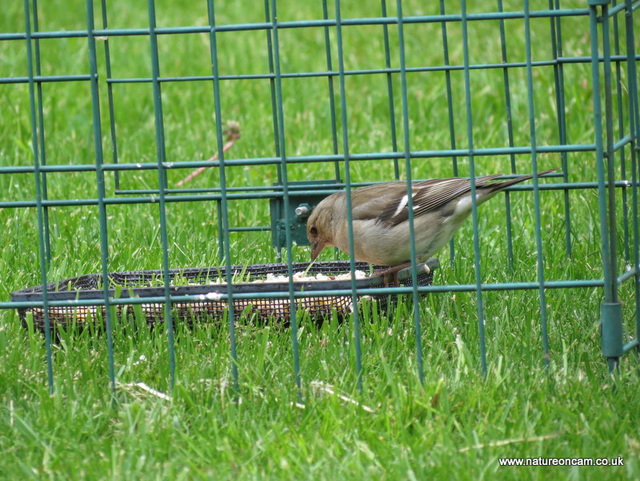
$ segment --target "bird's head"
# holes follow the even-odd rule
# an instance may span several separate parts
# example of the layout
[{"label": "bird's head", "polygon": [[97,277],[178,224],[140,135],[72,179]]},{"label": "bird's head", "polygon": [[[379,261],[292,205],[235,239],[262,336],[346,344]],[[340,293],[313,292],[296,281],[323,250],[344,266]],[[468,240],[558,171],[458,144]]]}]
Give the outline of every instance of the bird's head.
[{"label": "bird's head", "polygon": [[329,196],[321,201],[312,211],[307,221],[307,236],[311,246],[311,255],[312,261],[316,259],[322,250],[326,247],[333,245],[333,230],[332,225],[334,206],[334,201],[333,196]]}]

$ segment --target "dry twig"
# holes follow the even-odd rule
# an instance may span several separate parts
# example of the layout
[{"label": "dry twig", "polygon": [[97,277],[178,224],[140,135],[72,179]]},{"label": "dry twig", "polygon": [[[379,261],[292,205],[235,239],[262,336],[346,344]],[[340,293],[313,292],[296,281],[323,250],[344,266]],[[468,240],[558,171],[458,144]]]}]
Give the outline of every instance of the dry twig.
[{"label": "dry twig", "polygon": [[[240,124],[235,121],[228,121],[223,132],[227,142],[223,147],[223,153],[228,151],[240,137]],[[181,186],[190,181],[205,170],[208,167],[201,167],[195,170],[184,179],[178,182],[176,186]],[[217,153],[207,160],[212,162],[218,159],[218,153]]]}]

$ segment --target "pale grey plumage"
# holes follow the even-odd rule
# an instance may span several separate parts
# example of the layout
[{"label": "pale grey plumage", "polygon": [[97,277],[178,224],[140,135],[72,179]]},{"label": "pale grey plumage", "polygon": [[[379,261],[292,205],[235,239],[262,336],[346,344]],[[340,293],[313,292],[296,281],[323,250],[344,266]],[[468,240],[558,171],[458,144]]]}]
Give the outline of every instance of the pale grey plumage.
[{"label": "pale grey plumage", "polygon": [[[370,185],[353,190],[351,194],[355,259],[383,266],[395,266],[411,260],[410,233],[408,215],[407,182],[397,181]],[[452,178],[414,182],[412,186],[415,238],[417,261],[422,262],[432,256],[449,241],[472,211],[471,184],[468,179]],[[334,246],[349,254],[348,218],[346,193],[338,192],[324,199],[314,208],[307,222],[307,234],[312,246],[312,260],[317,257],[324,247]],[[501,174],[475,178],[477,205],[482,204],[507,187],[532,178],[532,175],[525,175],[512,179],[496,180]],[[537,174],[541,176],[554,170],[550,170]]]}]

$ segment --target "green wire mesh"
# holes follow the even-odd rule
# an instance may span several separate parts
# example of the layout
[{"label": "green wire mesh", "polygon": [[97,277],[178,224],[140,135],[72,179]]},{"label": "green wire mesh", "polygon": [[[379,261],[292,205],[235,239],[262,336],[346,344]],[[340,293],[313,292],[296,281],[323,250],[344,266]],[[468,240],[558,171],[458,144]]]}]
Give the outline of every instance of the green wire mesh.
[{"label": "green wire mesh", "polygon": [[[22,122],[30,131],[29,158],[0,163],[0,177],[32,179],[32,192],[18,199],[8,191],[0,194],[0,211],[37,210],[39,278],[42,287],[40,300],[0,300],[0,309],[42,309],[47,351],[49,388],[53,391],[49,305],[51,301],[46,287],[52,280],[52,240],[56,227],[50,209],[95,206],[102,279],[109,277],[110,212],[137,204],[154,204],[158,210],[158,235],[161,246],[162,300],[169,346],[172,386],[175,378],[171,275],[168,205],[183,202],[216,203],[219,252],[227,283],[225,297],[233,304],[231,235],[272,230],[270,225],[237,225],[232,216],[237,202],[280,200],[287,275],[293,275],[292,236],[288,226],[299,199],[292,200],[291,188],[300,176],[297,167],[309,163],[329,165],[330,181],[313,190],[318,195],[358,186],[353,176],[359,162],[390,162],[393,177],[412,181],[416,164],[449,163],[453,176],[482,174],[476,165],[489,156],[505,156],[513,174],[522,169],[519,159],[528,158],[527,171],[537,172],[546,155],[562,167],[556,183],[541,182],[535,176],[531,186],[516,186],[505,194],[508,265],[514,267],[512,191],[532,190],[537,252],[536,278],[517,282],[482,282],[477,207],[474,202],[472,218],[475,283],[457,285],[423,286],[414,271],[411,285],[397,290],[417,297],[430,292],[475,292],[482,371],[486,373],[484,291],[538,290],[543,361],[549,362],[546,290],[599,287],[604,293],[601,316],[603,352],[613,370],[622,354],[638,348],[637,333],[640,328],[640,289],[638,207],[638,143],[639,133],[637,27],[640,1],[585,0],[564,8],[559,0],[524,2],[515,9],[506,8],[502,0],[478,6],[441,1],[424,12],[402,2],[376,4],[376,13],[363,17],[345,16],[346,2],[322,2],[316,18],[282,18],[276,1],[265,0],[259,20],[219,21],[213,0],[203,0],[202,22],[193,26],[158,25],[155,0],[148,0],[143,25],[129,28],[112,21],[116,7],[107,2],[86,1],[86,28],[39,28],[41,8],[35,0],[24,0],[21,28],[0,33],[0,46],[25,50],[26,72],[1,72],[0,85],[28,98],[29,109]],[[265,114],[261,121],[273,135],[273,155],[226,159],[223,121],[215,121],[216,160],[175,159],[167,153],[164,92],[176,86],[187,89],[205,84],[212,94],[211,110],[216,119],[224,119],[225,86],[246,82],[263,84]],[[602,252],[602,279],[545,279],[542,217],[543,191],[559,190],[564,198],[565,256],[572,257],[571,190],[595,189],[598,193]],[[47,159],[46,90],[53,85],[61,89],[79,82],[87,85],[88,109],[81,121],[91,124],[93,147],[91,163],[73,164]],[[292,119],[282,107],[295,82],[321,84],[331,129],[330,148],[320,154],[287,149]],[[371,79],[387,93],[389,149],[367,152],[348,126],[358,118],[349,101],[349,81],[362,78]],[[151,90],[155,145],[154,160],[133,161],[124,154],[132,140],[118,133],[118,116],[132,114],[118,103],[118,88],[142,86]],[[448,137],[435,148],[425,148],[412,134],[415,113],[409,93],[409,83],[422,74],[444,83],[443,110],[434,113],[447,128]],[[505,109],[506,143],[483,144],[476,136],[472,98],[486,94],[474,77],[482,72],[499,74]],[[575,66],[589,66],[593,92],[589,122],[595,131],[593,142],[574,143],[567,130],[574,87],[567,72]],[[163,68],[179,63],[165,46],[181,36],[202,36],[211,70],[163,76]],[[268,72],[254,73],[223,71],[218,67],[235,53],[225,34],[239,39],[262,35]],[[82,39],[87,50],[80,72],[47,72],[43,41]],[[362,27],[376,29],[384,49],[384,65],[372,67],[351,62],[361,54],[350,51],[349,35]],[[311,41],[301,46],[327,62],[325,71],[288,70],[286,56],[292,31],[299,42],[320,31],[320,44]],[[149,58],[140,59],[149,74],[138,76],[118,74],[114,46],[147,41]],[[95,173],[96,196],[72,199],[50,193],[60,179],[82,173]],[[215,168],[219,185],[206,188],[175,187],[168,182],[169,170]],[[619,284],[634,282],[636,340],[623,344]],[[270,165],[278,172],[275,186],[230,185],[228,174],[234,169],[248,169]],[[119,304],[105,282],[99,305],[104,307],[111,387],[115,388],[111,308]],[[546,138],[533,92],[545,87],[555,116],[557,139]],[[474,58],[471,45],[482,40],[484,25],[496,26],[501,48],[487,60]],[[575,154],[593,157],[597,180],[569,181]],[[237,386],[236,310],[229,309],[228,322],[232,374]],[[290,315],[296,385],[301,387],[295,306]],[[420,308],[414,303],[417,370],[423,380]],[[416,47],[442,49],[442,61],[436,65],[416,61]],[[361,385],[362,362],[358,310],[353,313],[356,370]],[[574,30],[589,34],[590,44],[582,45],[583,52],[569,52],[567,39]],[[508,41],[514,34],[524,36],[525,58],[512,58]],[[527,141],[523,142],[513,121],[517,111],[524,112],[529,129]],[[151,186],[133,184],[127,179],[148,173],[156,174]],[[546,52],[532,50],[532,35],[547,39]],[[349,286],[353,304],[367,291],[352,281]],[[289,281],[286,294],[290,307],[297,303],[295,284]],[[624,239],[620,254],[617,239],[620,228]],[[456,260],[455,243],[450,244],[451,262]],[[106,190],[110,179],[115,180],[115,191]],[[352,258],[348,269],[354,271],[357,263]],[[518,84],[525,94],[515,97]],[[465,110],[463,123],[458,113]]]}]

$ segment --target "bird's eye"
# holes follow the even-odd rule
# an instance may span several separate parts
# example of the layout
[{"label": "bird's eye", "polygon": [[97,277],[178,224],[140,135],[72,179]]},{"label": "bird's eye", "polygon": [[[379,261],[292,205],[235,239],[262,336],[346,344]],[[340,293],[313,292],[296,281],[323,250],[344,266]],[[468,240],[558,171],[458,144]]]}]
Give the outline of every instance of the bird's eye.
[{"label": "bird's eye", "polygon": [[312,236],[317,236],[318,232],[316,227],[314,226],[312,227],[311,227],[309,231]]}]

